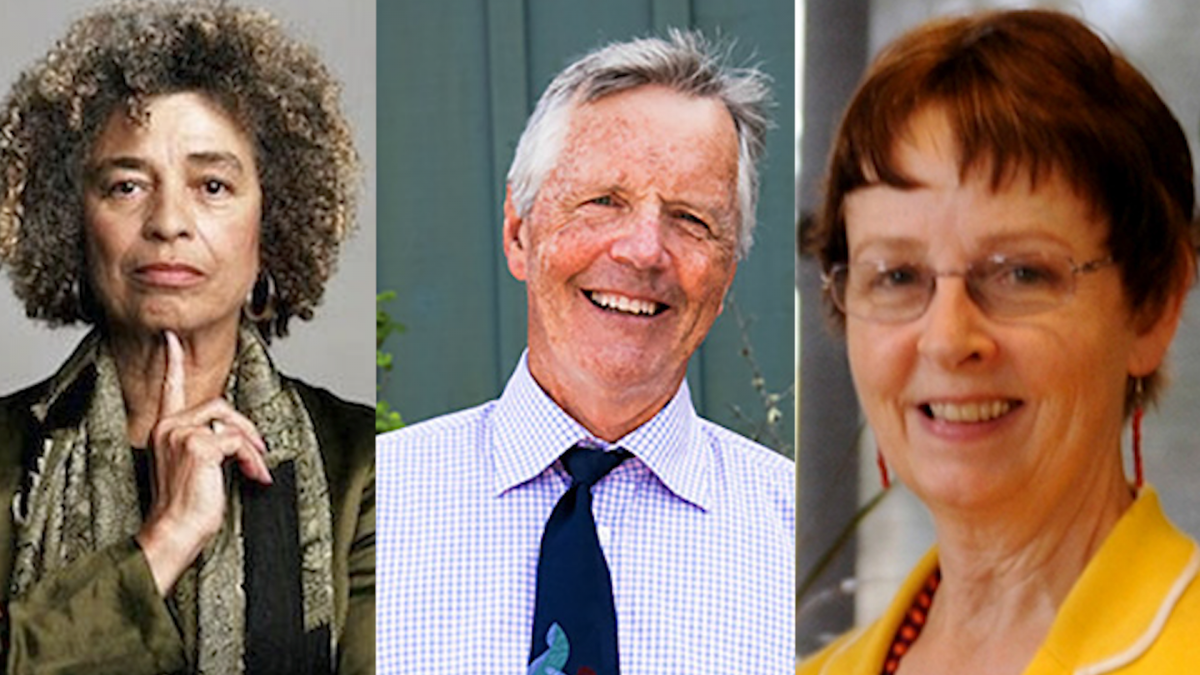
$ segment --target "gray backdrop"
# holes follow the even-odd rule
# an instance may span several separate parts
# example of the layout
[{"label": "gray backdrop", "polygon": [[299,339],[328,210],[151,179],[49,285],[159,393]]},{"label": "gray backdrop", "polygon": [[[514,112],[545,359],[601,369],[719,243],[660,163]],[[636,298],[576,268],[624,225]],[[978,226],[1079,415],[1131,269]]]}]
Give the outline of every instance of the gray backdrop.
[{"label": "gray backdrop", "polygon": [[[285,372],[331,390],[346,398],[367,403],[374,400],[373,332],[375,269],[375,0],[345,0],[335,3],[316,0],[256,0],[244,4],[266,8],[282,21],[290,34],[316,47],[326,64],[343,84],[343,105],[352,127],[365,170],[358,214],[358,229],[343,248],[338,272],[327,286],[324,301],[311,322],[293,321],[291,337],[276,342],[272,350],[278,366]],[[80,328],[49,329],[26,318],[4,271],[0,289],[0,396],[51,375],[85,332]],[[5,95],[18,74],[44,54],[65,31],[69,21],[98,3],[94,0],[59,0],[32,2],[4,1],[0,30],[0,85]]]}]

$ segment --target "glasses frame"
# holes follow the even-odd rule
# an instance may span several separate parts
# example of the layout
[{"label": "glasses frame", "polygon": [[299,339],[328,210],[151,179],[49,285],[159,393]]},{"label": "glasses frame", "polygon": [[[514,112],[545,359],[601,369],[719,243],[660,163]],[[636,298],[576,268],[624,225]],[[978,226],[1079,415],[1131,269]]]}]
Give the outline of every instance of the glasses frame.
[{"label": "glasses frame", "polygon": [[[1075,263],[1071,256],[1039,253],[1039,257],[1065,260],[1070,269],[1069,286],[1058,303],[1023,312],[997,314],[977,289],[975,279],[971,274],[982,262],[994,263],[1015,260],[1030,256],[995,254],[974,262],[960,270],[940,271],[921,266],[924,270],[930,272],[924,301],[910,317],[907,313],[885,318],[852,312],[848,308],[845,296],[851,267],[855,264],[866,265],[871,263],[853,263],[846,262],[834,264],[821,276],[823,290],[835,305],[844,315],[879,324],[898,324],[915,320],[926,314],[935,294],[938,279],[944,277],[961,277],[964,281],[970,300],[987,316],[993,318],[1018,318],[1035,315],[1060,307],[1074,297],[1078,276],[1095,272],[1115,264],[1111,254],[1081,263]],[[839,275],[842,280],[839,287]]]}]

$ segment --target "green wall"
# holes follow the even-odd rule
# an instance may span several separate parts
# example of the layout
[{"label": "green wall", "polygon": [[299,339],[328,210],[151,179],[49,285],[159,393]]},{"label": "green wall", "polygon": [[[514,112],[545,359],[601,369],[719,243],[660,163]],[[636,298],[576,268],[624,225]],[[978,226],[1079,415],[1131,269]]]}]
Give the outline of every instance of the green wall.
[{"label": "green wall", "polygon": [[[667,27],[682,26],[736,40],[735,57],[759,65],[775,79],[776,125],[768,137],[755,247],[739,267],[732,298],[750,324],[750,342],[770,392],[790,391],[794,373],[793,310],[793,189],[794,12],[790,0],[679,0],[458,0],[378,4],[378,288],[399,294],[386,309],[408,329],[387,343],[397,362],[381,394],[411,423],[497,397],[525,345],[525,288],[508,275],[500,243],[505,175],[524,122],[546,84],[570,59],[609,41],[664,32]],[[753,437],[756,431],[732,412],[735,405],[753,420],[761,421],[766,413],[753,388],[751,366],[742,354],[742,333],[730,304],[692,361],[688,379],[700,414]],[[785,417],[777,435],[789,446],[794,437],[791,396],[779,405]]]}]

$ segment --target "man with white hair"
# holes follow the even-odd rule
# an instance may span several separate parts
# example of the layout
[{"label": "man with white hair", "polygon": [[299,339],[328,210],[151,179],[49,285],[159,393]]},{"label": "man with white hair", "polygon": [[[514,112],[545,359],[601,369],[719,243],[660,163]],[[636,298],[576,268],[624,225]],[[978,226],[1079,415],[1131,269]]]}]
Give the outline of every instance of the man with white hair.
[{"label": "man with white hair", "polygon": [[499,400],[383,435],[377,440],[379,568],[378,654],[383,673],[691,674],[784,673],[793,669],[794,523],[793,465],[780,455],[696,416],[685,379],[687,363],[720,313],[737,266],[750,247],[769,91],[757,70],[731,68],[699,34],[672,31],[667,39],[643,39],[609,45],[581,58],[562,71],[543,94],[521,137],[509,176],[502,237],[509,270],[528,290],[528,347]]}]

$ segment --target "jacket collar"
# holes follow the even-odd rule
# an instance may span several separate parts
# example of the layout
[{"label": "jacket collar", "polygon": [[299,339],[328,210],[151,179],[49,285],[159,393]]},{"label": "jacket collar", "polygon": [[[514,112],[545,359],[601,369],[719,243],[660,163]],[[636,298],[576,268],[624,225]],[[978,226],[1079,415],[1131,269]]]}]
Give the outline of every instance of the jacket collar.
[{"label": "jacket collar", "polygon": [[1049,634],[1027,672],[1036,673],[1043,662],[1069,664],[1078,675],[1107,673],[1128,664],[1146,651],[1160,634],[1184,591],[1200,572],[1200,550],[1195,542],[1175,528],[1163,514],[1156,491],[1148,487],[1142,489],[1136,501],[1117,524],[1075,585],[1061,608]]},{"label": "jacket collar", "polygon": [[85,396],[89,393],[95,374],[95,364],[98,352],[103,348],[102,333],[97,329],[93,329],[83,339],[64,363],[48,381],[45,390],[31,406],[30,410],[39,424],[49,424],[53,414],[63,410],[73,418],[59,421],[64,424],[75,424],[78,420],[74,418],[81,412],[82,406],[77,396]]}]

